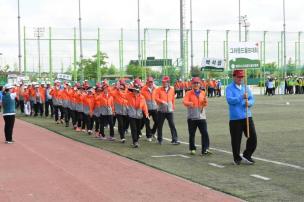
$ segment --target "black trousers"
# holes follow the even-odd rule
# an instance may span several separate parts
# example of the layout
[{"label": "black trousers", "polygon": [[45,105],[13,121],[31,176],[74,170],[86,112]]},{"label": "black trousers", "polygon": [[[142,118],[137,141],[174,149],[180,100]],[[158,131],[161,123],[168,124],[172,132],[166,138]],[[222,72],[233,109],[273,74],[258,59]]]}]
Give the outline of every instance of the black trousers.
[{"label": "black trousers", "polygon": [[80,128],[82,127],[83,114],[84,113],[76,111],[75,115],[76,113],[77,127]]},{"label": "black trousers", "polygon": [[44,111],[43,110],[43,104],[38,102],[34,104],[34,116],[38,116],[38,114],[39,112],[40,116],[42,116]]},{"label": "black trousers", "polygon": [[95,125],[95,132],[98,132],[100,127],[100,122],[99,117],[98,117],[94,115],[93,114],[93,118]]},{"label": "black trousers", "polygon": [[118,129],[120,136],[121,139],[124,139],[125,137],[125,131],[127,127],[127,123],[129,123],[128,116],[124,115],[117,114],[116,116],[118,123]]},{"label": "black trousers", "polygon": [[15,115],[5,115],[7,116],[3,116],[5,124],[4,129],[5,137],[6,141],[12,141],[12,137],[14,125],[15,119]]},{"label": "black trousers", "polygon": [[209,137],[207,128],[207,124],[206,120],[194,120],[188,119],[187,122],[188,122],[189,140],[189,149],[192,150],[196,150],[195,141],[195,135],[197,128],[199,129],[201,136],[202,153],[204,153],[208,148],[209,150]]},{"label": "black trousers", "polygon": [[94,119],[92,115],[92,117],[89,115],[84,115],[87,117],[86,120],[87,129],[88,131],[92,131],[94,122]]},{"label": "black trousers", "polygon": [[[240,149],[242,136],[243,132],[247,138],[246,121],[246,119],[242,119],[240,120],[230,120],[229,125],[230,128],[231,142],[234,160],[237,161],[241,160],[240,153]],[[257,145],[257,138],[254,123],[252,118],[250,116],[249,121],[249,130],[250,136],[247,140],[246,144],[246,148],[243,153],[243,156],[247,157],[251,157],[255,150]]]},{"label": "black trousers", "polygon": [[88,120],[87,122],[88,116],[87,114],[86,116],[86,114],[82,112],[82,125],[81,126],[82,130],[86,129],[87,125],[87,124]]},{"label": "black trousers", "polygon": [[19,101],[21,113],[23,114],[24,112],[24,100],[21,100]]},{"label": "black trousers", "polygon": [[71,110],[70,108],[70,116],[72,120],[72,124],[75,128],[76,126],[77,121],[76,116],[76,111],[75,110]]},{"label": "black trousers", "polygon": [[163,138],[163,136],[162,132],[163,126],[165,119],[167,119],[170,129],[171,132],[172,142],[178,141],[177,131],[176,130],[174,122],[173,113],[166,113],[158,112],[158,126],[157,130],[158,140],[160,142],[162,142]]},{"label": "black trousers", "polygon": [[64,114],[65,114],[62,106],[56,106],[58,105],[54,106],[55,121],[58,121],[59,117],[59,110],[61,115],[60,116],[60,120],[63,120],[64,118]]},{"label": "black trousers", "polygon": [[149,111],[149,116],[152,117],[154,123],[153,124],[152,129],[150,125],[150,120],[146,118],[144,118],[144,122],[146,127],[146,136],[147,138],[151,138],[153,133],[154,134],[155,134],[157,129],[158,123],[158,115],[157,110],[149,110],[148,113]]},{"label": "black trousers", "polygon": [[100,128],[99,133],[103,136],[105,136],[104,129],[107,124],[109,125],[110,131],[110,137],[114,137],[114,128],[113,115],[101,115],[99,118],[99,124]]},{"label": "black trousers", "polygon": [[65,107],[66,108],[63,108],[65,113],[64,114],[65,123],[68,124],[69,124],[71,117],[71,110],[69,108]]},{"label": "black trousers", "polygon": [[130,118],[129,119],[129,120],[131,131],[133,144],[137,142],[138,142],[140,133],[142,119]]},{"label": "black trousers", "polygon": [[48,117],[49,113],[49,108],[51,112],[51,116],[55,115],[54,114],[54,109],[52,100],[46,100],[45,105],[45,116]]}]

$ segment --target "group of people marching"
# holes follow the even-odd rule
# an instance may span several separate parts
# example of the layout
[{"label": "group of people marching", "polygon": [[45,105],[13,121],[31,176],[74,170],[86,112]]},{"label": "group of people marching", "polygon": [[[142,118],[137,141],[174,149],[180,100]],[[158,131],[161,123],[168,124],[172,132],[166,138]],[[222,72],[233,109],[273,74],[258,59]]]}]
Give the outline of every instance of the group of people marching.
[{"label": "group of people marching", "polygon": [[[138,149],[141,135],[141,130],[146,126],[146,136],[148,141],[152,143],[152,137],[157,134],[157,144],[163,144],[163,123],[167,119],[171,134],[171,144],[176,145],[180,144],[174,121],[175,101],[176,96],[174,88],[170,86],[170,77],[164,76],[162,79],[162,86],[156,88],[153,77],[148,77],[144,85],[138,77],[128,85],[124,79],[120,79],[116,84],[110,86],[106,80],[101,83],[97,83],[95,88],[91,87],[86,80],[83,84],[77,83],[73,86],[68,82],[62,83],[57,79],[52,87],[50,83],[33,83],[29,85],[12,86],[8,84],[4,87],[2,101],[5,130],[6,143],[12,144],[13,140],[12,135],[16,112],[15,107],[19,105],[22,113],[32,116],[52,116],[57,124],[64,123],[66,127],[69,127],[71,121],[74,131],[85,132],[91,135],[95,129],[96,138],[114,140],[114,126],[117,121],[118,129],[121,144],[126,142],[125,134],[128,128],[131,128],[132,142],[132,146]],[[254,104],[254,98],[249,88],[243,85],[244,71],[240,70],[234,70],[233,75],[234,81],[226,87],[226,99],[229,106],[230,121],[229,123],[234,164],[238,165],[242,162],[253,165],[254,161],[251,157],[256,148],[257,140],[254,123],[251,114],[250,109]],[[187,110],[187,120],[189,136],[189,146],[190,154],[196,154],[195,133],[198,128],[201,135],[202,155],[207,155],[211,154],[209,147],[209,136],[207,128],[206,113],[206,108],[208,104],[206,88],[203,81],[198,76],[191,79],[191,87],[188,88],[183,99],[183,103]],[[242,156],[240,156],[240,147],[243,132],[247,138],[246,148]],[[109,127],[109,138],[105,137],[105,127]],[[154,121],[151,125],[151,117]]]},{"label": "group of people marching", "polygon": [[[208,80],[202,79],[200,82],[201,89],[203,89],[206,93],[208,97],[217,97],[215,96],[221,97],[222,85],[221,80],[211,79],[206,79]],[[174,87],[177,98],[183,98],[187,91],[191,90],[192,88],[192,82],[191,80],[185,81],[184,82],[180,79],[174,83]]]},{"label": "group of people marching", "polygon": [[[138,78],[128,84],[124,79],[120,79],[117,83],[111,86],[105,79],[102,83],[97,83],[95,87],[91,87],[86,80],[83,84],[77,83],[73,86],[67,82],[62,83],[57,79],[52,87],[50,83],[33,83],[27,86],[22,84],[13,90],[17,95],[16,100],[21,109],[21,113],[31,116],[52,116],[57,124],[63,123],[68,128],[71,122],[74,130],[86,132],[90,135],[94,133],[98,137],[102,139],[115,140],[114,133],[114,126],[116,122],[121,143],[126,143],[125,135],[130,127],[131,131],[133,147],[139,147],[139,139],[142,135],[141,131],[145,126],[147,139],[150,143],[154,136],[159,144],[163,144],[163,125],[165,120],[167,120],[170,128],[173,146],[180,144],[174,121],[175,99],[175,92],[174,88],[170,86],[170,77],[164,76],[162,79],[162,86],[156,88],[153,77],[148,77],[144,85]],[[207,130],[206,116],[204,108],[207,106],[207,100],[205,92],[202,87],[200,77],[193,78],[184,98],[184,105],[189,108],[188,113],[188,121],[190,137],[190,151],[195,154],[194,134],[197,126],[203,135],[202,142],[203,147],[202,154],[210,154],[209,147],[209,138]],[[109,128],[109,137],[105,138],[105,127]],[[199,90],[199,94],[191,93],[193,89]],[[191,100],[197,97],[194,101]]]}]

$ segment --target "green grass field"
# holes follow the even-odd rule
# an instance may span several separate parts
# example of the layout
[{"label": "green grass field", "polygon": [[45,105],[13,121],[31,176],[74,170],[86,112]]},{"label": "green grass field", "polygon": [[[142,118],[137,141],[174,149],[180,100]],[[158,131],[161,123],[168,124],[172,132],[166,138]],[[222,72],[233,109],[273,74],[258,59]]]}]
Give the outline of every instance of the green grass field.
[{"label": "green grass field", "polygon": [[[210,145],[213,150],[213,155],[203,157],[199,155],[200,149],[195,156],[189,155],[188,145],[184,144],[177,146],[172,146],[168,140],[163,145],[159,145],[154,142],[151,143],[146,141],[145,136],[140,140],[140,149],[134,149],[130,147],[131,142],[128,134],[127,144],[122,144],[118,141],[112,142],[99,140],[83,133],[74,132],[71,128],[66,128],[62,125],[56,125],[53,120],[44,118],[38,118],[18,117],[21,119],[48,129],[64,136],[117,154],[189,180],[235,196],[248,201],[303,201],[304,189],[304,96],[276,96],[272,97],[264,96],[256,96],[256,104],[252,110],[258,137],[258,145],[254,156],[263,160],[256,160],[256,164],[251,166],[245,165],[236,166],[232,164],[232,154],[226,153],[231,151],[230,138],[228,124],[228,107],[224,98],[215,98],[209,99],[209,105],[207,113],[207,118],[210,141]],[[178,100],[175,115],[175,122],[180,140],[183,142],[188,142],[188,136],[186,118],[186,110],[182,105],[180,100]],[[171,140],[168,125],[164,124],[164,136]],[[159,158],[151,157],[153,156],[172,155],[179,154],[189,157],[174,156]],[[250,175],[259,175],[270,179],[266,180],[253,177]],[[197,134],[196,143],[200,145],[200,138]],[[210,165],[209,163],[224,166],[221,168]],[[244,147],[245,138],[243,138],[242,146]],[[118,137],[117,132],[114,136]],[[288,106],[286,102],[290,103]]]}]

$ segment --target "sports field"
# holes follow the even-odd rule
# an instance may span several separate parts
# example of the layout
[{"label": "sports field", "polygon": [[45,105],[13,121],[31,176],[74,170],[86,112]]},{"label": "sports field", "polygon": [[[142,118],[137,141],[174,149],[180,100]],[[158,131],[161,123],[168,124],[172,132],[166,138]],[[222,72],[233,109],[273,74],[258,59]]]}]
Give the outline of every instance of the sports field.
[{"label": "sports field", "polygon": [[[177,101],[177,108],[175,114],[175,122],[180,140],[184,143],[178,146],[174,146],[170,144],[170,133],[167,124],[164,125],[164,135],[168,140],[163,145],[147,142],[144,135],[140,142],[140,149],[135,149],[131,148],[130,134],[126,144],[121,144],[119,141],[111,142],[104,140],[100,140],[81,132],[75,132],[70,128],[66,128],[62,125],[55,124],[53,120],[49,118],[36,118],[18,117],[24,120],[36,124],[65,136],[76,140],[126,157],[150,166],[176,175],[223,192],[236,196],[249,201],[303,201],[304,191],[304,123],[304,96],[289,95],[291,96],[256,96],[256,104],[252,110],[258,137],[258,145],[254,156],[256,160],[256,164],[251,166],[245,165],[236,166],[232,164],[232,159],[229,130],[228,125],[228,108],[224,98],[215,98],[209,99],[209,105],[207,113],[208,128],[213,155],[203,157],[199,155],[199,150],[195,156],[189,155],[188,143],[188,136],[186,118],[186,110],[182,105],[180,100]],[[200,138],[196,137],[197,144],[200,144]],[[114,136],[118,137],[117,132]],[[242,145],[244,146],[245,137]]]}]

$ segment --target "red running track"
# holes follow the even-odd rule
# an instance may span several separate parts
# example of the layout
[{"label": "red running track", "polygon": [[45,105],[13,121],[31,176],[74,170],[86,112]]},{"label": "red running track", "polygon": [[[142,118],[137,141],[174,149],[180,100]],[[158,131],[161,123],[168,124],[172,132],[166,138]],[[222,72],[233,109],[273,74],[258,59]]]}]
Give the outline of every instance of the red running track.
[{"label": "red running track", "polygon": [[[63,137],[47,130],[19,120],[16,120],[14,132],[15,143],[11,145],[4,144],[4,141],[0,141],[0,201],[3,202],[54,202],[63,201],[70,202],[85,201],[83,202],[104,201],[108,202],[113,201],[121,202],[124,201],[145,201],[170,202],[183,201],[187,202],[194,201],[240,201],[239,199],[207,188],[202,186],[141,164],[105,151]],[[0,122],[1,132],[1,140],[4,140],[3,129],[4,125],[2,116]]]}]

